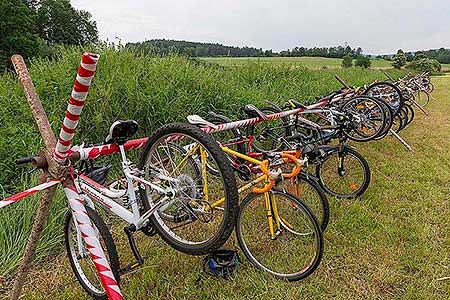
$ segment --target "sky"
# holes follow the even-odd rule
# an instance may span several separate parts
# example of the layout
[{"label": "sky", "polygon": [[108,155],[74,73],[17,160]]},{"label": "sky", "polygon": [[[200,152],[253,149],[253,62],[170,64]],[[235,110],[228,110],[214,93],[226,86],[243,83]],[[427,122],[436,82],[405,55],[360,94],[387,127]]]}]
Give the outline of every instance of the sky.
[{"label": "sky", "polygon": [[365,54],[383,54],[394,53],[399,49],[406,51],[424,50],[443,47],[450,48],[450,0],[403,0],[399,1],[391,0],[270,0],[131,0],[127,1],[107,0],[70,0],[75,8],[89,11],[97,23],[100,36],[103,40],[129,42],[134,42],[160,38],[204,42],[211,42],[237,46],[248,46],[278,51],[292,48],[296,46],[313,47],[327,47],[347,44],[355,48],[359,46],[363,48]]}]

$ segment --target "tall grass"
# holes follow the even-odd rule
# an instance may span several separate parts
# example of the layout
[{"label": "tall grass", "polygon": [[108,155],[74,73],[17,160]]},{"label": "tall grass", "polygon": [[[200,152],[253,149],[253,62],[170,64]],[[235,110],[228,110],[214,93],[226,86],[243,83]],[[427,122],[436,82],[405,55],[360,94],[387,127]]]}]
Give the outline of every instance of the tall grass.
[{"label": "tall grass", "polygon": [[[246,103],[262,104],[263,100],[270,99],[280,102],[293,98],[302,100],[314,98],[340,88],[333,76],[337,74],[353,85],[362,85],[384,77],[381,71],[357,69],[343,70],[309,70],[305,68],[292,68],[288,65],[273,66],[266,64],[250,63],[244,66],[227,68],[212,64],[203,63],[176,56],[156,57],[142,55],[131,52],[102,49],[98,68],[83,113],[75,141],[99,142],[104,138],[111,123],[118,119],[134,119],[140,123],[140,136],[148,136],[158,127],[168,122],[183,121],[188,114],[204,115],[210,110],[221,110],[233,118],[241,116],[240,107]],[[36,180],[25,175],[25,171],[14,164],[15,159],[36,153],[42,146],[42,142],[23,93],[14,74],[3,74],[0,79],[0,199],[31,186]],[[31,62],[30,73],[53,129],[54,133],[58,133],[82,50],[76,48],[61,48],[53,60],[36,59]],[[0,276],[9,275],[17,265],[27,239],[38,200],[36,196],[0,211]],[[60,244],[65,203],[59,192],[40,245],[38,258],[50,253]],[[400,72],[390,71],[393,76],[400,76]]]}]

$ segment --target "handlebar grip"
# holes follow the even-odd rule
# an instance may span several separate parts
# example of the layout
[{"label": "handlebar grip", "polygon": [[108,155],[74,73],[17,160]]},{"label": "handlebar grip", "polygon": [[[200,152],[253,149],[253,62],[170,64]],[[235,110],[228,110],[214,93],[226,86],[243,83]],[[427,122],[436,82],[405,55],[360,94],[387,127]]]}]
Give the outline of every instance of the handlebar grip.
[{"label": "handlebar grip", "polygon": [[300,173],[301,169],[301,167],[297,166],[296,166],[292,169],[291,173],[286,173],[282,174],[283,178],[292,178],[296,176]]},{"label": "handlebar grip", "polygon": [[295,165],[291,172],[291,173],[282,174],[283,178],[291,178],[297,176],[300,172],[302,168],[301,169],[301,164],[299,160],[293,155],[287,153],[283,153],[282,156],[282,157],[287,164],[290,161],[292,161]]},{"label": "handlebar grip", "polygon": [[262,172],[263,173],[267,176],[269,176],[269,172],[268,168],[269,162],[268,160],[265,160],[261,162],[260,167],[260,168]]},{"label": "handlebar grip", "polygon": [[253,192],[256,193],[264,193],[269,191],[274,187],[275,183],[275,181],[273,180],[269,180],[269,183],[267,184],[262,188],[256,188],[258,187],[253,188]]},{"label": "handlebar grip", "polygon": [[263,193],[267,192],[273,188],[275,184],[275,181],[269,178],[269,168],[268,170],[269,161],[267,160],[265,160],[261,162],[260,167],[261,171],[266,175],[268,180],[269,180],[269,183],[267,184],[262,188],[256,188],[258,187],[253,188],[253,192],[256,193]]},{"label": "handlebar grip", "polygon": [[30,163],[34,162],[33,161],[33,157],[27,157],[25,158],[17,159],[16,162],[17,165],[22,165]]},{"label": "handlebar grip", "polygon": [[335,79],[342,84],[345,88],[350,89],[350,86],[342,79],[337,75],[335,75]]}]

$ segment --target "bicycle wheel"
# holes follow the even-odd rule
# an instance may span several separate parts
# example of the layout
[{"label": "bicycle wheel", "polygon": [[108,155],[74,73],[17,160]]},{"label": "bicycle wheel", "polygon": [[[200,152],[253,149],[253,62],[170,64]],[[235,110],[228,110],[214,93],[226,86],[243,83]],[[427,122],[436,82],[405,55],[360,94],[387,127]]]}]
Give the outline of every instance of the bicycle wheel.
[{"label": "bicycle wheel", "polygon": [[[284,142],[283,144],[283,139],[292,135],[292,132],[289,123],[288,118],[284,117],[283,118],[275,119],[268,121],[263,122],[248,126],[249,136],[254,136],[253,144],[252,145],[254,150],[258,152],[273,152],[280,151],[286,148]],[[260,108],[260,111],[266,114],[271,114],[281,112],[275,108],[271,107]]]},{"label": "bicycle wheel", "polygon": [[394,117],[394,113],[389,104],[387,104],[385,100],[379,99],[381,104],[383,104],[383,107],[385,112],[386,120],[384,123],[383,129],[381,131],[378,135],[378,136],[373,139],[377,140],[380,140],[384,138],[389,132],[393,124]]},{"label": "bicycle wheel", "polygon": [[404,126],[403,121],[404,123],[404,121],[401,115],[402,114],[397,114],[397,116],[395,116],[392,128],[392,130],[396,132],[397,134]]},{"label": "bicycle wheel", "polygon": [[427,88],[427,92],[430,93],[432,93],[435,89],[435,88],[434,84],[430,81],[428,84]]},{"label": "bicycle wheel", "polygon": [[281,188],[286,190],[298,198],[308,206],[312,210],[318,221],[323,232],[325,230],[329,222],[329,218],[330,214],[329,209],[329,203],[326,195],[320,186],[318,185],[316,177],[307,173],[302,171],[296,177],[291,179],[287,179],[281,182],[277,186],[277,188]]},{"label": "bicycle wheel", "polygon": [[358,197],[366,191],[370,182],[370,169],[368,164],[364,157],[352,148],[345,146],[340,150],[338,146],[327,152],[325,156],[316,167],[316,175],[319,179],[320,186],[329,194],[338,198],[343,198],[345,199]]},{"label": "bicycle wheel", "polygon": [[[236,229],[236,233],[239,244],[244,254],[250,262],[260,269],[269,273],[278,278],[293,281],[302,279],[313,273],[320,263],[323,252],[323,238],[319,223],[313,213],[306,204],[291,194],[275,188],[268,193],[277,207],[280,227],[275,238],[271,237],[267,215],[265,194],[252,193],[246,196],[240,206]],[[271,213],[275,216],[273,209]],[[276,222],[272,223],[276,226]]]},{"label": "bicycle wheel", "polygon": [[407,109],[408,113],[408,121],[407,126],[414,120],[415,114],[414,110],[411,105],[407,104],[405,104],[405,108]]},{"label": "bicycle wheel", "polygon": [[349,114],[352,118],[353,130],[344,132],[351,140],[362,142],[372,140],[380,134],[385,126],[385,122],[387,122],[387,116],[382,103],[377,99],[366,96],[357,96],[347,101],[343,104],[342,109],[345,113]]},{"label": "bicycle wheel", "polygon": [[[176,194],[163,204],[159,204],[161,196],[154,190],[149,187],[141,188],[141,199],[145,212],[159,205],[155,212],[150,219],[160,236],[170,245],[177,250],[188,254],[197,255],[208,253],[222,246],[231,234],[236,220],[238,205],[238,197],[235,178],[228,159],[219,146],[210,136],[193,125],[187,124],[168,124],[157,130],[153,136],[149,138],[143,150],[140,162],[140,169],[144,171],[145,179],[163,188],[171,188]],[[208,173],[206,164],[217,170],[217,174]]]},{"label": "bicycle wheel", "polygon": [[415,94],[415,100],[421,107],[425,107],[429,103],[430,99],[429,94],[423,91],[417,91]]},{"label": "bicycle wheel", "polygon": [[[88,294],[96,299],[107,299],[106,293],[98,276],[96,268],[88,250],[85,245],[82,238],[75,225],[72,213],[69,211],[66,216],[64,228],[65,245],[71,267],[77,279],[83,288]],[[109,230],[105,223],[93,209],[86,207],[88,215],[94,226],[94,229],[98,234],[101,245],[104,250],[112,271],[117,282],[120,280],[119,271],[120,266],[116,247]]]},{"label": "bicycle wheel", "polygon": [[378,99],[381,99],[387,102],[392,110],[395,116],[404,105],[404,99],[402,93],[398,87],[391,83],[387,82],[377,82],[370,85],[364,92],[364,94]]}]

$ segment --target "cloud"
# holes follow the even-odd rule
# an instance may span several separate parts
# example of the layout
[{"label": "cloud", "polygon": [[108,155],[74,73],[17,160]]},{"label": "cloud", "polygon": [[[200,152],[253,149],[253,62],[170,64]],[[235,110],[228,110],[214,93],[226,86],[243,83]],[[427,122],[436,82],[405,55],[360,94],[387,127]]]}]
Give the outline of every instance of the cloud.
[{"label": "cloud", "polygon": [[142,1],[72,0],[72,5],[77,8],[90,11],[97,22],[101,38],[113,41],[117,36],[125,42],[160,38],[222,43],[227,45],[250,46],[278,51],[296,46],[329,46],[342,45],[347,42],[354,47],[361,46],[366,54],[395,53],[399,48],[410,50],[450,47],[450,4],[445,0],[435,0],[423,1],[415,0],[403,1],[381,0],[375,1],[359,0],[282,0],[278,1],[232,0],[209,1],[205,0],[162,0]]}]

